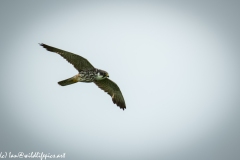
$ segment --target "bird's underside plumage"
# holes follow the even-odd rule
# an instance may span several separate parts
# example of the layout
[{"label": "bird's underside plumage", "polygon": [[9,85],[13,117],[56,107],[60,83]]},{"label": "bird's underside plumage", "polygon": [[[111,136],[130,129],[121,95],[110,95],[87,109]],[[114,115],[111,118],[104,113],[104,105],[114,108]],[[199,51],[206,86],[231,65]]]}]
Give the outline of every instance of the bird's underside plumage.
[{"label": "bird's underside plumage", "polygon": [[110,80],[107,72],[96,68],[86,59],[80,56],[73,53],[69,52],[41,43],[40,45],[46,49],[51,52],[54,52],[60,55],[64,58],[70,63],[77,69],[79,73],[76,75],[72,77],[59,82],[58,83],[59,85],[64,86],[72,84],[79,82],[93,82],[100,88],[109,94],[112,98],[113,103],[120,107],[122,110],[126,109],[126,107],[124,99],[119,87],[118,87],[116,83]]},{"label": "bird's underside plumage", "polygon": [[96,78],[102,78],[98,76],[99,71],[100,73],[99,69],[92,69],[90,70],[84,71],[80,71],[79,74],[76,75],[72,77],[62,81],[58,82],[59,85],[64,86],[72,84],[78,82],[94,82],[94,81],[98,79]]}]

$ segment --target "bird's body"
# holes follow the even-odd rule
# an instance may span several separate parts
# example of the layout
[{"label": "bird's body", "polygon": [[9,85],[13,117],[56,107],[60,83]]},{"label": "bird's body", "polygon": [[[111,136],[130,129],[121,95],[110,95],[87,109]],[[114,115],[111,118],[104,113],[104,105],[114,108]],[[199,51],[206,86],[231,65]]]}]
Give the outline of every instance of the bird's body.
[{"label": "bird's body", "polygon": [[[102,70],[98,69],[90,69],[92,70],[87,70],[81,71],[76,75],[68,79],[58,82],[59,85],[64,86],[72,84],[78,82],[88,82],[86,83],[102,80],[108,77],[108,73]],[[107,76],[104,76],[105,75]]]},{"label": "bird's body", "polygon": [[103,76],[101,76],[99,70],[97,69],[93,69],[95,70],[81,71],[80,71],[78,75],[77,75],[79,79],[79,82],[94,82],[96,80],[102,80],[103,78]]},{"label": "bird's body", "polygon": [[48,50],[49,51],[57,53],[67,60],[70,63],[78,70],[78,74],[70,78],[58,82],[59,85],[64,86],[72,84],[79,82],[94,82],[98,87],[102,89],[106,92],[112,97],[112,101],[122,109],[124,110],[126,107],[124,99],[122,94],[117,84],[110,80],[109,77],[108,73],[106,71],[95,68],[94,68],[88,60],[78,55],[56,48],[49,46],[45,44],[39,44]]}]

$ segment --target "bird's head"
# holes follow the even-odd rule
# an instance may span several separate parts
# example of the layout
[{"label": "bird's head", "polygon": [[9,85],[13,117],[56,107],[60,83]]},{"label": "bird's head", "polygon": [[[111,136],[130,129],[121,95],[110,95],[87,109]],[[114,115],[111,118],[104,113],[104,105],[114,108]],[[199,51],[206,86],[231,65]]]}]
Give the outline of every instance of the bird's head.
[{"label": "bird's head", "polygon": [[100,70],[98,70],[98,75],[97,79],[104,79],[109,77],[109,75],[106,71]]},{"label": "bird's head", "polygon": [[109,74],[106,72],[105,76],[109,78]]},{"label": "bird's head", "polygon": [[103,77],[104,78],[110,77],[109,76],[109,74],[105,71],[102,70],[100,73]]}]

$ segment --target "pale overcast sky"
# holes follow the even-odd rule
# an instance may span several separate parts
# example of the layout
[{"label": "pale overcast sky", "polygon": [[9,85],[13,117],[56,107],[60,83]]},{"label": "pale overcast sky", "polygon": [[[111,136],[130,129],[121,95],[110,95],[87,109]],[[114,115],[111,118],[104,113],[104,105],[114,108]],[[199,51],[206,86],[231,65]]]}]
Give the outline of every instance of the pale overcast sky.
[{"label": "pale overcast sky", "polygon": [[[14,153],[23,152],[27,154],[31,152],[41,152],[53,154],[61,154],[66,153],[66,159],[91,160],[194,160],[240,160],[240,126],[239,97],[240,87],[239,56],[240,18],[240,1],[219,1],[215,0],[191,1],[174,0],[164,1],[48,1],[25,1],[2,0],[0,4],[0,20],[1,24],[0,37],[1,47],[0,70],[1,76],[0,127],[0,152]],[[113,104],[110,96],[101,90],[93,83],[79,83],[65,87],[59,86],[57,82],[77,74],[77,70],[60,56],[54,53],[47,51],[37,44],[43,43],[78,54],[86,58],[97,68],[107,71],[111,79],[118,84],[125,98],[127,109],[123,111]]]}]

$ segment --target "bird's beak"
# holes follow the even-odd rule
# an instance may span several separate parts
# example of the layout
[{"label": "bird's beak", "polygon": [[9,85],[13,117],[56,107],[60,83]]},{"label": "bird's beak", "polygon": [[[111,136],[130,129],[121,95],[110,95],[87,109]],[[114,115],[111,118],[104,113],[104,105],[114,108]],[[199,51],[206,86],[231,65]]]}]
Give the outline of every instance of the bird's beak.
[{"label": "bird's beak", "polygon": [[108,77],[109,77],[109,74],[105,75]]}]

